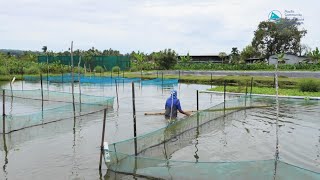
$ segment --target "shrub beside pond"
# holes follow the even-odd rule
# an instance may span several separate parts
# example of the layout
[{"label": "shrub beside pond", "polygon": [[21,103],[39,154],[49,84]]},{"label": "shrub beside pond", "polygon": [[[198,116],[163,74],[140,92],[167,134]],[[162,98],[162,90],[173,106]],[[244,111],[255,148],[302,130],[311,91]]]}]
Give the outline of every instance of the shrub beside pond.
[{"label": "shrub beside pond", "polygon": [[319,82],[317,82],[311,79],[306,79],[302,80],[299,84],[299,89],[303,92],[319,92],[320,90],[320,86]]}]

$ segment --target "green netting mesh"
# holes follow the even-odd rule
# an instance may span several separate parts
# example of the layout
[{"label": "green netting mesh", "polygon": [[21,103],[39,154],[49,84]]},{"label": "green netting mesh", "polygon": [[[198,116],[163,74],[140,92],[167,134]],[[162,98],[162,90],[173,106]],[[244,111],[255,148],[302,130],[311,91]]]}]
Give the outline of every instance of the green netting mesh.
[{"label": "green netting mesh", "polygon": [[[130,57],[128,56],[95,56],[91,59],[87,61],[86,57],[81,57],[81,62],[80,64],[83,68],[85,64],[86,68],[89,68],[94,69],[94,67],[99,66],[103,67],[107,70],[112,70],[113,67],[118,66],[119,66],[121,70],[126,70],[130,69]],[[71,57],[69,56],[48,56],[48,62],[51,63],[58,61],[62,64],[67,65],[71,65]],[[47,63],[47,56],[38,56],[38,62],[41,63]],[[80,56],[73,56],[74,64],[75,66],[78,65]]]},{"label": "green netting mesh", "polygon": [[[6,108],[5,127],[5,132],[8,133],[25,128],[43,124],[49,123],[66,119],[73,118],[74,115],[78,117],[101,111],[107,108],[113,108],[113,103],[114,97],[106,97],[87,95],[75,93],[74,95],[75,99],[75,114],[73,110],[72,98],[72,94],[70,93],[51,91],[43,91],[43,102],[42,99],[42,94],[41,90],[15,90],[11,91],[6,89],[5,93],[6,97],[5,104]],[[2,130],[3,126],[3,119],[1,119],[0,129]],[[2,90],[0,93],[2,97]]]},{"label": "green netting mesh", "polygon": [[[271,159],[253,161],[225,162],[199,162],[197,161],[189,162],[182,159],[176,160],[172,160],[172,155],[176,152],[187,146],[190,142],[196,138],[199,133],[203,134],[212,131],[212,127],[217,127],[221,123],[228,123],[232,119],[236,119],[239,112],[246,109],[255,108],[264,108],[274,106],[274,99],[253,97],[251,98],[242,98],[231,100],[200,112],[190,117],[174,122],[167,126],[151,133],[137,137],[138,138],[115,143],[109,145],[109,149],[111,158],[107,165],[111,171],[148,177],[168,179],[261,179],[273,179],[276,175],[275,179],[320,179],[320,174],[315,172],[298,167],[279,160]],[[275,162],[277,162],[276,174],[274,176],[275,170]],[[270,150],[270,154],[274,154],[275,150]],[[135,147],[137,150],[137,155],[135,155]]]}]

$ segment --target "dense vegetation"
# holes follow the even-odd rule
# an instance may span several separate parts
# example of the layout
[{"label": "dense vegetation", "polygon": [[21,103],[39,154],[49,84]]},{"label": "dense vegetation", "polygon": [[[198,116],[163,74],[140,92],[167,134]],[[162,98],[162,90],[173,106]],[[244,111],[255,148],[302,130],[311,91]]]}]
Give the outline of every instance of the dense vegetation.
[{"label": "dense vegetation", "polygon": [[[299,24],[296,20],[282,19],[278,23],[266,21],[260,22],[256,30],[251,44],[247,46],[240,52],[236,46],[232,48],[230,53],[220,52],[219,56],[222,61],[220,64],[209,63],[195,63],[189,55],[183,56],[179,56],[173,49],[167,49],[157,52],[153,52],[149,54],[141,52],[134,52],[123,54],[119,50],[107,49],[101,51],[93,47],[87,50],[75,50],[72,55],[81,56],[82,60],[89,62],[96,56],[130,56],[131,62],[131,71],[156,70],[165,70],[169,69],[186,70],[274,70],[274,65],[268,65],[265,60],[272,54],[278,54],[289,53],[297,55],[303,55],[308,57],[307,61],[295,65],[279,64],[278,68],[281,70],[297,70],[320,71],[320,53],[318,48],[312,51],[307,45],[300,44],[302,38],[308,32],[305,30],[299,30]],[[47,46],[43,46],[40,52],[23,51],[15,50],[0,50],[0,75],[15,74],[37,74],[41,72],[58,73],[70,71],[70,67],[62,64],[58,61],[49,64],[45,63],[37,63],[37,55],[52,56],[71,56],[70,51],[58,52],[51,52]],[[97,72],[105,72],[105,67],[98,66],[96,67],[86,67],[85,71],[82,67],[80,71]],[[246,60],[251,58],[258,59],[252,64],[246,64]],[[117,67],[111,70],[116,71]]]},{"label": "dense vegetation", "polygon": [[[275,69],[275,65],[269,65],[264,63],[244,64],[227,64],[207,63],[193,63],[189,62],[191,63],[178,63],[174,68],[174,69],[179,70],[241,70],[262,70],[271,71]],[[319,71],[320,69],[320,63],[316,64],[308,64],[304,63],[306,64],[298,64],[294,65],[286,64],[279,64],[278,67],[279,70],[289,71],[300,70],[315,71]]]}]

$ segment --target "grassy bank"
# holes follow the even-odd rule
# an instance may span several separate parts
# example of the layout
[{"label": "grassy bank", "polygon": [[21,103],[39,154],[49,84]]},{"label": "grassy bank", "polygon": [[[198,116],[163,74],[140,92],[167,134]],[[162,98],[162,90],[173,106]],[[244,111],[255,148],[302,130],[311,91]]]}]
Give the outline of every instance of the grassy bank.
[{"label": "grassy bank", "polygon": [[[179,82],[185,83],[206,84],[211,85],[209,84],[216,85],[223,85],[225,80],[228,86],[246,86],[246,84],[250,85],[251,79],[253,77],[253,86],[256,87],[273,87],[275,82],[273,77],[256,76],[213,76],[211,82],[211,76],[200,75],[194,76],[196,75],[182,75],[184,76],[180,76]],[[302,81],[306,79],[306,78],[291,78],[279,76],[279,86],[280,88],[289,89],[297,88],[298,84]],[[141,74],[140,73],[136,73],[128,72],[129,73],[125,73],[125,77],[132,78],[140,78]],[[157,74],[146,73],[142,75],[143,80],[144,79],[148,79],[157,78],[157,75]],[[177,75],[164,75],[164,78],[179,78],[179,76]],[[320,84],[320,80],[317,78],[307,78],[308,79],[312,79]],[[160,75],[159,73],[158,78],[161,78],[161,73]]]},{"label": "grassy bank", "polygon": [[[288,96],[299,96],[316,97],[320,97],[320,92],[303,92],[298,89],[281,89],[280,87],[279,91],[279,95]],[[260,94],[275,95],[276,93],[275,88],[265,87],[253,87],[252,92],[254,94]],[[241,93],[245,93],[247,88],[243,87],[227,86],[226,89],[227,92]],[[224,87],[222,86],[218,86],[216,87],[208,90],[213,91],[223,92],[224,91]],[[248,87],[248,94],[250,90],[250,87]]]},{"label": "grassy bank", "polygon": [[[229,88],[231,86],[238,88],[239,87],[244,87],[248,84],[250,86],[252,76],[213,76],[211,81],[211,76],[201,75],[181,75],[179,81],[183,83],[205,84],[210,85],[210,84],[218,86],[222,86],[225,80]],[[123,76],[127,78],[138,78],[142,77],[142,79],[146,79],[161,78],[162,76],[159,72],[159,74],[147,73],[146,72],[141,75],[140,72],[125,72],[123,75],[123,72],[118,73],[113,72],[112,74],[113,78],[118,76],[121,77]],[[306,78],[293,78],[283,77],[279,76],[279,87],[283,89],[291,89],[295,90],[301,82],[305,80]],[[269,88],[274,86],[274,77],[253,76],[253,87]],[[23,76],[19,75],[0,75],[0,81],[9,81],[15,76],[17,80],[21,80]],[[110,70],[109,72],[99,73],[86,73],[85,76],[94,76],[98,77],[103,76],[111,76]],[[164,74],[164,78],[179,78],[179,75],[169,75]],[[320,84],[320,79],[316,78],[308,78],[306,79],[311,79]],[[62,74],[49,74],[51,76],[60,75]],[[31,76],[39,76],[39,74],[34,74]],[[42,75],[46,78],[46,73]],[[77,76],[77,74],[74,75]]]}]

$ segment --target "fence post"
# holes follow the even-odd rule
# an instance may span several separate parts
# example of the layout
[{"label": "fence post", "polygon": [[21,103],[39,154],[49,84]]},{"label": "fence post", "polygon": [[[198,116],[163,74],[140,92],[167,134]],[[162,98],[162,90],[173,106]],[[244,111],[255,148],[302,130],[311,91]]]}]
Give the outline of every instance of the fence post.
[{"label": "fence post", "polygon": [[251,79],[251,86],[250,93],[250,97],[251,99],[253,85],[253,76]]},{"label": "fence post", "polygon": [[43,86],[42,73],[40,73],[40,78],[41,92],[42,106],[42,113],[43,111],[43,104],[44,100],[43,91]]},{"label": "fence post", "polygon": [[226,80],[224,80],[224,114],[225,116],[226,102]]},{"label": "fence post", "polygon": [[5,112],[5,91],[3,88],[3,114],[2,112],[3,120],[3,134],[5,137],[5,115],[6,117]]},{"label": "fence post", "polygon": [[99,170],[101,170],[102,163],[102,159],[103,147],[104,149],[103,145],[104,143],[105,129],[106,117],[106,113],[107,109],[104,109],[103,124],[102,135],[101,140],[101,144],[100,149],[101,147],[100,151],[101,149],[100,153],[100,157]]},{"label": "fence post", "polygon": [[116,92],[117,104],[117,109],[119,109],[119,105],[118,92],[118,86],[117,79],[115,79]]},{"label": "fence post", "polygon": [[197,103],[197,113],[199,110],[199,91],[198,90],[196,91],[197,95],[196,93]]},{"label": "fence post", "polygon": [[132,82],[132,95],[133,111],[133,117],[134,133],[134,140],[135,156],[137,156],[137,142],[136,135],[137,137],[136,130],[136,115],[135,100],[135,95],[134,82]]},{"label": "fence post", "polygon": [[21,70],[22,76],[22,81],[21,79],[22,85],[22,91],[23,89],[23,85],[24,77],[23,66],[22,68],[22,72]]},{"label": "fence post", "polygon": [[213,82],[212,76],[212,72],[211,75],[211,82],[210,80],[211,87],[212,89],[212,82],[213,84],[212,80]]},{"label": "fence post", "polygon": [[5,90],[3,88],[3,114],[1,115],[5,116]]}]

